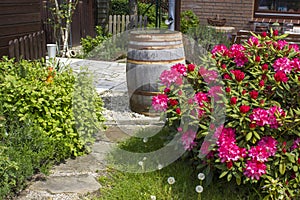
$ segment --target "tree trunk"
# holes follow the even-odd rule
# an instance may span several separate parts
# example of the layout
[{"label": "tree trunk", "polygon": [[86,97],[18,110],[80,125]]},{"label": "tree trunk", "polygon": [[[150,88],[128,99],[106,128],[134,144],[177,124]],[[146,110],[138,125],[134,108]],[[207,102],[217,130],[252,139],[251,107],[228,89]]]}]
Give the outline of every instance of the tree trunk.
[{"label": "tree trunk", "polygon": [[128,14],[133,15],[138,15],[138,4],[137,0],[129,0],[129,7],[130,13]]}]

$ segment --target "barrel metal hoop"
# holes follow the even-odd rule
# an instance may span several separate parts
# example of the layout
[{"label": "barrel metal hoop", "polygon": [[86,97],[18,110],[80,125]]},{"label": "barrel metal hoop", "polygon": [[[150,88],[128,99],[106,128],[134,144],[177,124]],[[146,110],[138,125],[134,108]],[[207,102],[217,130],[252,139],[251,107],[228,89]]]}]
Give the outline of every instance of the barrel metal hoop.
[{"label": "barrel metal hoop", "polygon": [[151,96],[154,96],[160,94],[160,92],[154,92],[142,90],[135,90],[134,92],[130,91],[129,90],[130,95],[131,93],[135,95]]},{"label": "barrel metal hoop", "polygon": [[128,63],[137,64],[146,64],[144,65],[150,64],[148,65],[157,64],[163,64],[178,63],[183,63],[185,60],[185,58],[182,58],[178,59],[171,60],[161,61],[162,60],[154,61],[143,61],[128,59],[127,60]]}]

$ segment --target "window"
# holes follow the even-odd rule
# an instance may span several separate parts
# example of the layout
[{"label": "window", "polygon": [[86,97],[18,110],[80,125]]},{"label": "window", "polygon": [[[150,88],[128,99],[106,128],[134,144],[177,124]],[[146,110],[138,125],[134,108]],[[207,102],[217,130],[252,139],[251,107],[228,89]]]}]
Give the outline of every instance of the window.
[{"label": "window", "polygon": [[255,18],[276,18],[291,19],[295,19],[299,20],[300,18],[300,1],[298,0],[255,0],[255,4],[254,15]]}]

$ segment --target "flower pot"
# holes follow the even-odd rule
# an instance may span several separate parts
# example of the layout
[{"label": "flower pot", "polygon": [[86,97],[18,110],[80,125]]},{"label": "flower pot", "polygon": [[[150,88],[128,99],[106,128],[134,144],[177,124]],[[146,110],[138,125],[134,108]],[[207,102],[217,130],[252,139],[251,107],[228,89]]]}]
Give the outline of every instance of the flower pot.
[{"label": "flower pot", "polygon": [[49,59],[50,58],[55,58],[56,56],[56,48],[57,48],[56,44],[47,44],[47,50]]}]

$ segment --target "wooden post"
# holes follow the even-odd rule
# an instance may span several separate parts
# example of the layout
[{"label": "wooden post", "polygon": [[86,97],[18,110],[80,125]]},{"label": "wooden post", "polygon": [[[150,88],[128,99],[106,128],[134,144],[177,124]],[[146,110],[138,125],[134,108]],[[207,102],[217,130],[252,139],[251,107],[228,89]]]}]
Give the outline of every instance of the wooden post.
[{"label": "wooden post", "polygon": [[181,0],[176,0],[175,11],[175,29],[176,31],[180,31],[180,22],[181,6]]}]

